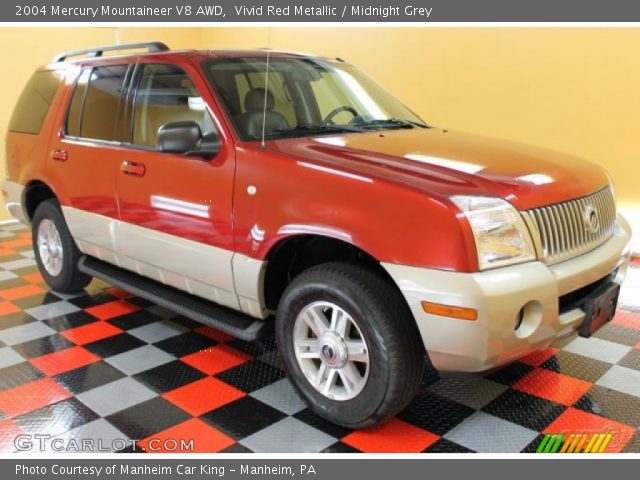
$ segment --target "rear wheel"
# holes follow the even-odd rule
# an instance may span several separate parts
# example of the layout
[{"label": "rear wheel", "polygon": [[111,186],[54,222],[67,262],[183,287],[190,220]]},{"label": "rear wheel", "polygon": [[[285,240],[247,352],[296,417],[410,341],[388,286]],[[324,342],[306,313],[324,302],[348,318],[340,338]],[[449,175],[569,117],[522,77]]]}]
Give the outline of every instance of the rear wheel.
[{"label": "rear wheel", "polygon": [[424,357],[423,346],[412,315],[396,288],[381,276],[356,266],[339,263],[327,263],[307,270],[294,279],[283,294],[277,313],[277,339],[283,360],[292,382],[317,414],[335,423],[353,428],[361,428],[376,424],[401,411],[414,396],[420,382]]},{"label": "rear wheel", "polygon": [[81,254],[78,249],[68,229],[58,202],[53,199],[43,201],[37,208],[32,218],[32,231],[33,245],[36,261],[40,271],[47,284],[54,290],[64,293],[72,293],[82,290],[93,278],[79,271],[77,265]]}]

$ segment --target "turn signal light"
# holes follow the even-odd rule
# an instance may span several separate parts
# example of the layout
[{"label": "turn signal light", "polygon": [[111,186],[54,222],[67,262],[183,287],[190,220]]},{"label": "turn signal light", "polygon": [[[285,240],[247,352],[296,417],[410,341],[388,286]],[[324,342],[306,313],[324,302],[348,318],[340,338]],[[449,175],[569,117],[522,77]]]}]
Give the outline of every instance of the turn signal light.
[{"label": "turn signal light", "polygon": [[476,309],[441,304],[424,301],[421,302],[424,311],[427,313],[437,315],[464,320],[473,321],[477,320],[478,315]]}]

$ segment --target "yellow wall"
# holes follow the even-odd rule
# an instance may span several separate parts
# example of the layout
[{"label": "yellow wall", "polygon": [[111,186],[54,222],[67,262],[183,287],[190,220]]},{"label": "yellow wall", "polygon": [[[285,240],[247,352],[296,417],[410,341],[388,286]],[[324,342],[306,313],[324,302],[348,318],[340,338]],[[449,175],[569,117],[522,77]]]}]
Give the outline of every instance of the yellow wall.
[{"label": "yellow wall", "polygon": [[[430,123],[440,126],[522,141],[576,154],[606,167],[613,176],[620,205],[632,218],[640,232],[640,190],[636,185],[640,171],[639,138],[640,124],[640,60],[637,47],[640,43],[640,28],[302,28],[279,27],[270,29],[271,47],[341,57],[370,73]],[[9,75],[4,75],[4,100],[0,107],[0,131],[4,131],[15,98],[34,67],[59,51],[113,42],[116,30],[107,28],[83,29],[34,29],[4,28],[0,31],[0,49]],[[121,42],[150,39],[164,40],[173,48],[251,48],[267,46],[268,28],[121,28],[119,32]]]}]

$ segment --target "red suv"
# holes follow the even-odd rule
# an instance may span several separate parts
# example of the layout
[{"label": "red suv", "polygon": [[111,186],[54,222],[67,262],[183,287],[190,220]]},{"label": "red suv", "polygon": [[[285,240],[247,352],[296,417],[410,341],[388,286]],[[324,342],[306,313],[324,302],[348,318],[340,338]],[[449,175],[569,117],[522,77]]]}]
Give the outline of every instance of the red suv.
[{"label": "red suv", "polygon": [[[629,258],[630,225],[616,212],[612,182],[600,167],[560,153],[433,128],[364,74],[341,60],[270,51],[171,51],[160,42],[99,48],[62,54],[34,74],[16,105],[7,136],[7,177],[2,188],[8,210],[17,218],[32,225],[36,260],[47,283],[58,292],[79,291],[96,276],[182,314],[246,340],[258,339],[275,319],[276,336],[284,364],[295,387],[318,414],[338,424],[356,428],[374,424],[400,411],[415,394],[425,363],[439,371],[483,371],[509,362],[575,332],[586,337],[612,317]],[[130,55],[102,56],[104,51],[138,49]]]}]

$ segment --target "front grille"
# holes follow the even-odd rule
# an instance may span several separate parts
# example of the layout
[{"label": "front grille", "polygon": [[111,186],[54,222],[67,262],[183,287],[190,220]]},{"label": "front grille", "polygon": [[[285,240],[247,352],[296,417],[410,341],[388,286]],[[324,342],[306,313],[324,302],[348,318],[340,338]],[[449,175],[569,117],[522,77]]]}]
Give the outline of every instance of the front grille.
[{"label": "front grille", "polygon": [[616,222],[616,207],[611,188],[608,186],[588,196],[561,203],[533,209],[522,212],[524,218],[531,231],[538,252],[546,263],[553,264],[579,255],[595,248],[610,238],[613,233]]}]

